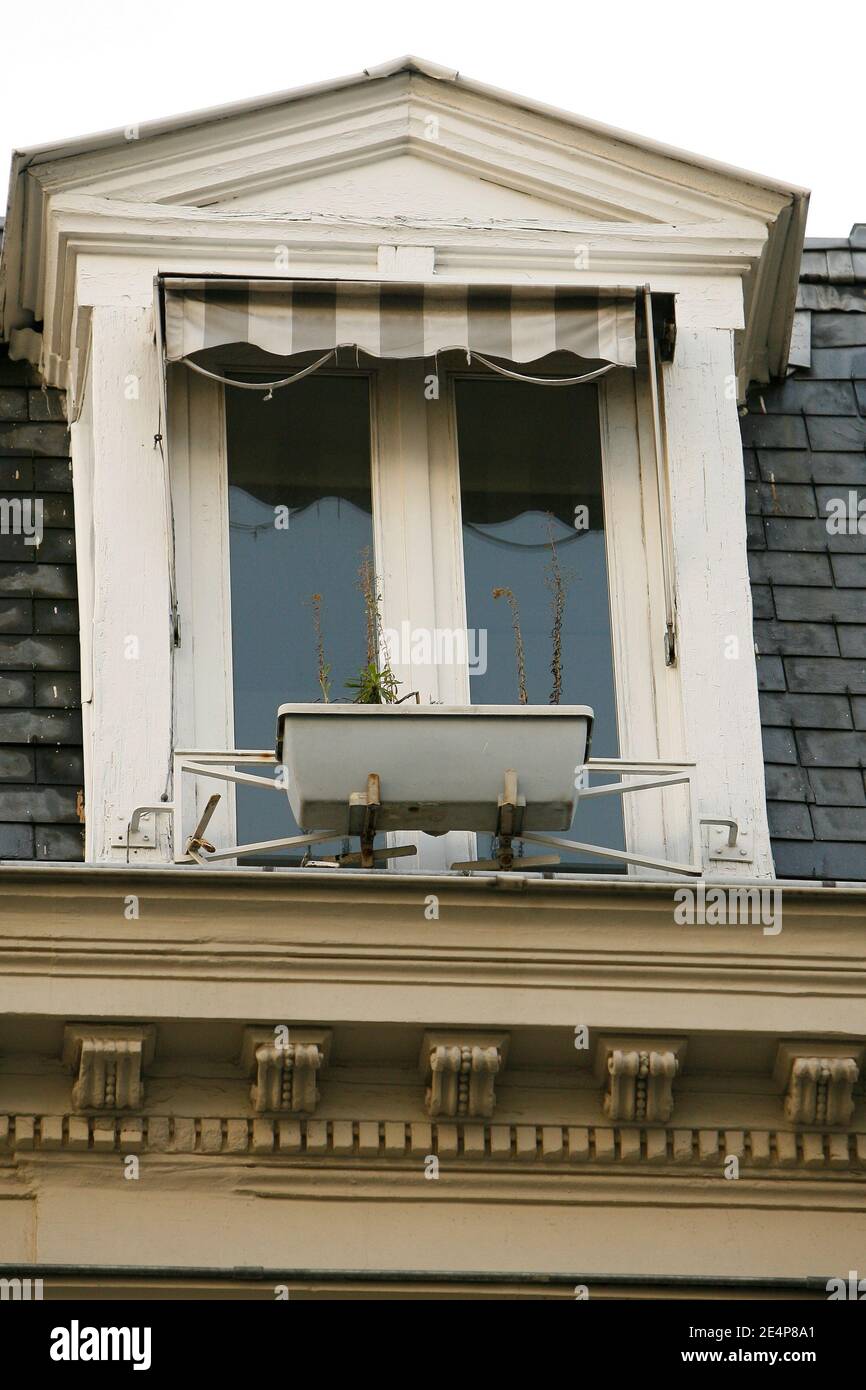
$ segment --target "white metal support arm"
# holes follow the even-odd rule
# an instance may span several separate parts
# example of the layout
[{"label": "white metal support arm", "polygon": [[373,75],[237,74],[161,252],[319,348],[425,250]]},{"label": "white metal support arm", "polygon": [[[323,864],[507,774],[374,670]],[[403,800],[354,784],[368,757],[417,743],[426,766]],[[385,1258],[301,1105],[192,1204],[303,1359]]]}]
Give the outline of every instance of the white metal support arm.
[{"label": "white metal support arm", "polygon": [[[345,836],[345,832],[333,829],[217,849],[204,836],[220,797],[211,795],[193,832],[184,839],[185,813],[185,774],[284,793],[285,785],[278,779],[236,771],[238,766],[254,764],[277,768],[276,754],[269,750],[176,750],[173,761],[174,800],[135,808],[128,823],[126,841],[127,849],[153,845],[155,837],[141,825],[144,818],[162,813],[171,816],[174,862],[204,864],[285,849],[304,848]],[[516,838],[555,849],[589,854],[623,863],[695,877],[704,873],[700,862],[683,863],[582,842],[539,832],[522,832],[520,828],[522,798],[518,794],[516,774],[503,769],[504,792],[499,801],[502,844],[496,861],[478,860],[451,865],[462,872],[516,868],[543,868],[559,863],[559,855],[536,856],[532,859],[514,859],[511,841]],[[691,784],[694,763],[664,760],[590,759],[580,771],[578,799],[625,794]],[[381,861],[416,852],[412,846],[372,847],[372,831],[365,851],[338,856],[335,863],[371,867]],[[618,782],[595,786],[583,785],[591,775],[621,774]],[[726,818],[699,823],[726,827],[734,845],[739,830],[735,822]],[[693,860],[697,850],[695,838],[696,827],[693,822]]]}]

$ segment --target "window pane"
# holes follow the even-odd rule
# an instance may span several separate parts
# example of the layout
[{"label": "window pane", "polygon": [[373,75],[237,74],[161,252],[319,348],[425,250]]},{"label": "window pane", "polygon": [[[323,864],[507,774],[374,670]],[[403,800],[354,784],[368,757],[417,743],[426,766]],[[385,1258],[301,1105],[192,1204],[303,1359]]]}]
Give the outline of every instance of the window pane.
[{"label": "window pane", "polygon": [[[517,703],[520,697],[512,601],[507,593],[494,598],[494,590],[508,590],[516,605],[524,652],[526,693],[529,703],[548,703],[556,685],[560,687],[560,703],[588,704],[595,712],[592,747],[594,756],[617,757],[618,748],[605,543],[597,389],[593,386],[552,387],[464,376],[455,382],[468,625],[487,634],[486,669],[470,672],[472,703]],[[590,800],[577,810],[572,837],[623,850],[622,812],[618,797]],[[561,660],[554,672],[553,612],[557,569],[561,578]],[[560,869],[589,868],[586,856],[576,856]],[[616,872],[615,861],[596,860],[592,869]],[[479,836],[479,855],[484,858],[490,850]],[[544,853],[542,847],[525,846],[525,854]]]},{"label": "window pane", "polygon": [[[235,738],[236,748],[274,748],[277,706],[284,702],[321,700],[314,619],[318,605],[326,660],[330,665],[331,699],[351,698],[344,681],[357,675],[364,662],[366,648],[364,608],[356,577],[364,550],[372,548],[369,393],[367,377],[317,374],[277,393],[267,402],[257,393],[226,388]],[[241,786],[237,788],[238,843],[270,839],[300,833],[283,796]],[[313,855],[338,852],[340,845],[316,846]],[[299,862],[297,852],[279,862]]]}]

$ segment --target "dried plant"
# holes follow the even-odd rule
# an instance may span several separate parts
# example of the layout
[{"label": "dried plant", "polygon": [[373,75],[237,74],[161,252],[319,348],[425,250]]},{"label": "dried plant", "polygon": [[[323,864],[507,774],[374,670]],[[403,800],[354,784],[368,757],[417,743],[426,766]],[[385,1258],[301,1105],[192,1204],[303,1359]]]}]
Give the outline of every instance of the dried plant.
[{"label": "dried plant", "polygon": [[[366,660],[356,679],[346,681],[346,688],[355,691],[354,703],[367,704],[389,704],[396,703],[400,683],[391,668],[389,656],[386,651],[384,663],[380,660],[379,635],[381,627],[380,610],[381,599],[371,555],[368,548],[362,554],[358,574],[358,585],[364,601],[366,633]],[[325,702],[330,702],[331,668],[325,657],[322,617],[323,598],[320,593],[314,593],[309,600],[312,610],[317,662],[317,679]]]},{"label": "dried plant", "polygon": [[364,602],[366,633],[366,662],[357,679],[346,681],[346,688],[357,692],[354,698],[356,704],[397,704],[397,694],[400,683],[390,666],[390,656],[386,650],[384,662],[380,661],[381,597],[370,548],[362,550],[357,583]]},{"label": "dried plant", "polygon": [[516,598],[512,590],[506,587],[497,587],[492,592],[494,599],[505,598],[511,611],[517,669],[519,698],[519,702],[525,706],[528,702],[526,682],[525,651],[520,623],[519,610]]},{"label": "dried plant", "polygon": [[366,631],[366,657],[367,665],[377,666],[379,650],[379,628],[380,624],[379,611],[380,600],[371,551],[368,546],[361,553],[357,584],[361,592],[364,604]]},{"label": "dried plant", "polygon": [[545,583],[552,593],[552,655],[550,669],[553,682],[549,703],[557,705],[561,702],[562,690],[562,634],[566,602],[567,586],[560,564],[553,531],[553,516],[548,514],[548,532],[551,556],[545,567]]},{"label": "dried plant", "polygon": [[317,664],[317,677],[324,701],[329,703],[330,695],[330,666],[325,659],[323,634],[321,617],[322,597],[321,593],[314,593],[310,599],[313,615],[313,624],[316,648]]}]

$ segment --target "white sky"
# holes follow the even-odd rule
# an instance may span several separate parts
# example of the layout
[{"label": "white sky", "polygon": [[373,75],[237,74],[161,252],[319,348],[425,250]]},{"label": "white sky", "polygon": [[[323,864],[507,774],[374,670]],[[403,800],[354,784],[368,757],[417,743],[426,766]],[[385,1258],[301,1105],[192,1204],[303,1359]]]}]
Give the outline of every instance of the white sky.
[{"label": "white sky", "polygon": [[252,0],[15,0],[1,10],[4,57],[0,115],[0,185],[6,186],[11,150],[176,114],[352,73],[408,52],[457,68],[465,75],[687,149],[812,189],[808,235],[846,237],[854,221],[866,221],[866,142],[862,102],[866,4],[861,0],[836,0],[826,5],[798,0],[719,0],[712,5],[703,0],[606,0],[600,4],[461,0]]}]

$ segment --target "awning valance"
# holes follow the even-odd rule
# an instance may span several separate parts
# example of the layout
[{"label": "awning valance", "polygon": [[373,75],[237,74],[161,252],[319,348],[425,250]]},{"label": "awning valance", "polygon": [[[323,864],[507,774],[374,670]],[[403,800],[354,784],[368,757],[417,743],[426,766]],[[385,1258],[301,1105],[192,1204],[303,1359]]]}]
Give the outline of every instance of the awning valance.
[{"label": "awning valance", "polygon": [[166,360],[180,361],[208,349],[243,343],[283,357],[305,352],[324,352],[341,347],[357,348],[376,358],[426,358],[451,348],[521,363],[539,360],[552,353],[563,351],[583,360],[634,368],[636,361],[636,295],[628,291],[591,291],[571,287],[483,286],[299,280],[234,281],[205,279],[164,281]]}]

